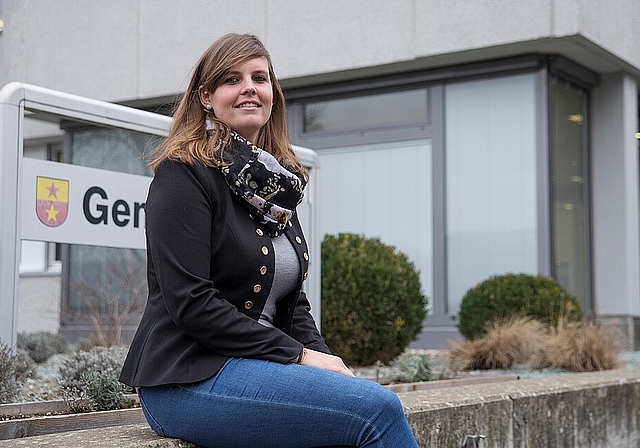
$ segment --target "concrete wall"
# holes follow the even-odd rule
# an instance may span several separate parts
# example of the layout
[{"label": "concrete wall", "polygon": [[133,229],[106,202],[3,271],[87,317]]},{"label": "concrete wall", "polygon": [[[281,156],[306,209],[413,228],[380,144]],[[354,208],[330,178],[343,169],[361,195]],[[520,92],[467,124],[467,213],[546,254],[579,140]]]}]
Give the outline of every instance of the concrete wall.
[{"label": "concrete wall", "polygon": [[[636,37],[640,16],[636,0],[560,0],[532,1],[469,0],[452,2],[412,0],[389,2],[382,0],[356,0],[337,4],[328,0],[299,1],[273,0],[251,0],[240,2],[201,0],[101,0],[88,3],[78,0],[47,2],[36,0],[9,0],[4,2],[5,29],[0,36],[0,86],[10,81],[20,81],[108,101],[125,101],[177,94],[184,88],[191,68],[202,51],[215,39],[226,32],[251,32],[259,35],[270,49],[280,78],[292,82],[312,82],[465,62],[533,51],[562,53],[596,71],[610,72],[628,69],[637,74],[640,67],[640,49]],[[307,81],[293,80],[308,77]]]},{"label": "concrete wall", "polygon": [[521,380],[464,386],[441,389],[398,393],[421,448],[460,447],[465,435],[485,435],[486,439],[479,442],[478,446],[484,448],[523,448],[634,447],[640,444],[640,369],[620,369],[620,370],[552,376],[542,379]]},{"label": "concrete wall", "polygon": [[601,322],[616,328],[630,339],[630,347],[640,348],[640,300],[640,263],[639,190],[640,180],[638,174],[639,161],[638,152],[638,140],[634,138],[638,123],[638,84],[631,76],[620,74],[602,75],[600,83],[592,92],[592,142],[591,155],[592,177],[592,234],[594,309]]},{"label": "concrete wall", "polygon": [[[466,436],[486,436],[476,444],[481,448],[606,448],[638,447],[640,443],[640,369],[621,369],[612,371],[551,376],[544,379],[518,380],[398,393],[415,436],[421,448],[461,447]],[[173,448],[196,448],[195,444],[157,436],[146,423],[71,431],[47,435],[0,441],[0,447],[28,446],[69,447],[94,445],[98,441],[101,448],[140,447]]]}]

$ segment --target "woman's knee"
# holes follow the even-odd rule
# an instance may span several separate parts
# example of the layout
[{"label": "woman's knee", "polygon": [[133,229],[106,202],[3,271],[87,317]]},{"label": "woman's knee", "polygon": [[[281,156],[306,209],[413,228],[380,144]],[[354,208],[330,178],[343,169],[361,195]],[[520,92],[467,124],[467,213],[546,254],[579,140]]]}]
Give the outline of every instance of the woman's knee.
[{"label": "woman's knee", "polygon": [[384,411],[385,414],[390,415],[388,414],[404,415],[404,412],[402,404],[396,393],[385,387],[375,383],[363,394],[370,403],[371,409],[375,412]]},{"label": "woman's knee", "polygon": [[402,404],[399,398],[396,393],[388,389],[383,387],[384,391],[384,401],[386,405],[386,409],[396,414],[402,414],[404,417],[404,409]]},{"label": "woman's knee", "polygon": [[415,440],[410,427],[407,421],[403,406],[398,396],[394,392],[384,387],[380,386],[377,388],[373,389],[374,393],[370,396],[370,405],[367,410],[371,413],[361,415],[366,423],[364,425],[361,432],[363,439],[361,440],[362,446],[369,444],[372,446],[400,446],[404,447],[415,446]]}]

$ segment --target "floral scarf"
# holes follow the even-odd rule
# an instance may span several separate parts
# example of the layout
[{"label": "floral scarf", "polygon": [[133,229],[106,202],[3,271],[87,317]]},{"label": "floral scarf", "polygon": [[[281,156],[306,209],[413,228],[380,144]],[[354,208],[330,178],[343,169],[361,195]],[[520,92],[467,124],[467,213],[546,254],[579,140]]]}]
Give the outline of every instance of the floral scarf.
[{"label": "floral scarf", "polygon": [[271,237],[275,237],[284,233],[292,226],[290,220],[294,216],[297,205],[302,201],[306,182],[300,177],[281,166],[273,156],[266,151],[254,145],[236,133],[232,132],[231,144],[224,152],[223,157],[230,165],[221,167],[220,170],[233,193],[242,199],[242,202],[248,210],[252,218],[262,223]]}]

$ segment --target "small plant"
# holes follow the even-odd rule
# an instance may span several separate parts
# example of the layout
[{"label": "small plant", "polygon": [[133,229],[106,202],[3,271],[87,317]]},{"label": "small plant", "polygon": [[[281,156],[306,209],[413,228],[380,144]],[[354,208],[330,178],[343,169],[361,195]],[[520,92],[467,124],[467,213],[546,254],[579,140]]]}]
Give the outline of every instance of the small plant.
[{"label": "small plant", "polygon": [[120,409],[130,407],[130,401],[123,395],[127,392],[127,387],[121,383],[111,374],[105,374],[101,372],[90,372],[82,375],[81,378],[85,386],[87,397],[92,404],[94,410],[98,411]]},{"label": "small plant", "polygon": [[561,318],[571,322],[579,322],[583,316],[576,298],[568,293],[552,277],[537,276],[526,274],[505,274],[490,278],[470,289],[463,298],[460,307],[458,328],[466,339],[476,339],[484,335],[488,327],[493,321],[528,316],[553,327],[557,326]]},{"label": "small plant", "polygon": [[15,400],[24,382],[33,375],[32,365],[27,355],[22,351],[17,351],[16,354],[13,354],[10,346],[0,339],[0,404],[5,403],[9,403]]},{"label": "small plant", "polygon": [[484,336],[478,339],[461,342],[454,342],[449,352],[449,368],[454,371],[463,370],[509,369],[518,364],[524,363],[539,352],[545,346],[547,330],[542,323],[529,317],[516,317],[501,321],[495,321],[489,325]]},{"label": "small plant", "polygon": [[336,236],[326,235],[322,243],[321,260],[322,282],[322,330],[328,345],[335,353],[342,357],[347,365],[358,366],[371,365],[377,361],[387,363],[399,355],[421,330],[426,313],[427,299],[421,292],[419,273],[405,255],[376,238],[369,239],[362,236],[344,233]]},{"label": "small plant", "polygon": [[32,360],[27,352],[23,349],[17,348],[15,355],[16,363],[16,368],[17,376],[18,380],[22,383],[36,376],[36,363]]},{"label": "small plant", "polygon": [[124,396],[131,389],[118,381],[119,374],[127,352],[126,348],[114,346],[109,348],[103,347],[95,347],[89,351],[80,351],[70,354],[68,358],[64,360],[59,372],[62,395],[73,412],[84,412],[96,410],[118,409],[124,407],[127,402]]},{"label": "small plant", "polygon": [[26,350],[30,358],[37,363],[42,363],[47,361],[52,355],[64,353],[68,350],[68,344],[65,338],[61,335],[48,332],[37,332],[35,333],[19,333],[17,339],[17,347]]},{"label": "small plant", "polygon": [[430,357],[424,354],[419,354],[417,355],[405,352],[399,356],[390,363],[391,366],[396,368],[398,371],[392,380],[396,382],[421,382],[431,380],[432,372],[432,363]]},{"label": "small plant", "polygon": [[373,365],[360,368],[352,368],[357,376],[371,379],[380,384],[408,383],[429,381],[434,379],[433,372],[434,366],[437,362],[432,355],[424,353],[418,350],[407,349],[402,353],[387,364],[377,361]]}]

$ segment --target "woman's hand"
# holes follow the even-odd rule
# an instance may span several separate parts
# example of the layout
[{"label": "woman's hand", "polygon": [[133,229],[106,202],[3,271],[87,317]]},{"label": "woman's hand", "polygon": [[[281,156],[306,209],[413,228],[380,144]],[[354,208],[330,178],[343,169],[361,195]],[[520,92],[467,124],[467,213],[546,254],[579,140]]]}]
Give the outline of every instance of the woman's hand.
[{"label": "woman's hand", "polygon": [[305,348],[300,364],[307,366],[313,367],[335,372],[349,376],[355,376],[346,366],[340,357]]}]

